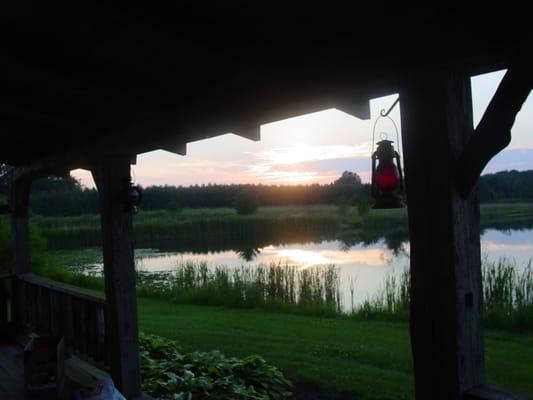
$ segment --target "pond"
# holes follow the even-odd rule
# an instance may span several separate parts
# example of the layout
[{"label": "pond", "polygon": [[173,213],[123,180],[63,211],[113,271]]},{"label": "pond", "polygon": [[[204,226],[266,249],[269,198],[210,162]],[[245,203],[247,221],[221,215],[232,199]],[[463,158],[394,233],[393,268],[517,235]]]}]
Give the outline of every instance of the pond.
[{"label": "pond", "polygon": [[[162,251],[155,249],[136,249],[136,270],[148,273],[171,273],[186,262],[205,262],[210,269],[221,266],[228,268],[255,267],[261,265],[284,264],[296,265],[299,269],[311,268],[321,265],[334,265],[338,268],[340,279],[341,303],[345,311],[374,296],[383,285],[387,274],[398,275],[409,267],[409,243],[405,232],[398,235],[392,234],[363,241],[356,236],[350,236],[325,238],[321,237],[316,240],[311,240],[307,237],[299,242],[296,238],[284,243],[267,243],[251,248],[193,251]],[[491,261],[497,261],[503,257],[513,262],[519,270],[523,269],[533,257],[533,229],[509,229],[484,228],[481,239],[482,256]],[[101,273],[102,264],[88,265],[86,271]]]}]

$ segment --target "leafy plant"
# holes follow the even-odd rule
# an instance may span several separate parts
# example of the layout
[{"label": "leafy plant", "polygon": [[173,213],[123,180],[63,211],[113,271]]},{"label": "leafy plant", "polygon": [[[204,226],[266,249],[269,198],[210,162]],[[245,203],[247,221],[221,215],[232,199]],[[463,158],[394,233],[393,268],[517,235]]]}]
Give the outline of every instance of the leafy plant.
[{"label": "leafy plant", "polygon": [[289,389],[292,385],[277,368],[268,364],[260,356],[254,355],[242,359],[228,358],[218,351],[184,353],[176,342],[156,335],[141,334],[139,340],[140,349],[141,371],[144,391],[159,399],[187,400],[198,399],[239,400],[281,400],[289,398],[292,394]]}]

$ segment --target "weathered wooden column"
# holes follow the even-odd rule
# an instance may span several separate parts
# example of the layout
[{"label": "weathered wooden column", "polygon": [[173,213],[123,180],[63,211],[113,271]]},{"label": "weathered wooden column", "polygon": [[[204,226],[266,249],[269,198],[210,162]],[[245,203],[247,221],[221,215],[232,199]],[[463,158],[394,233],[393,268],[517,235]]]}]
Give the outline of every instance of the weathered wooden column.
[{"label": "weathered wooden column", "polygon": [[31,184],[31,180],[27,179],[19,179],[13,181],[11,185],[9,203],[11,214],[12,238],[12,245],[13,259],[12,274],[17,275],[31,272],[30,251],[30,242],[28,212],[29,200]]},{"label": "weathered wooden column", "polygon": [[114,382],[117,387],[128,399],[137,397],[141,394],[140,381],[140,370],[138,344],[137,306],[136,299],[133,239],[132,213],[125,203],[125,191],[130,180],[130,158],[124,157],[119,157],[105,161],[92,168],[92,173],[99,191],[100,199],[103,247],[106,303],[106,327],[107,349],[109,353],[111,374]]},{"label": "weathered wooden column", "polygon": [[460,73],[440,72],[432,74],[422,72],[405,84],[400,93],[401,103],[402,129],[411,249],[411,337],[417,399],[460,399],[467,390],[485,383],[480,250],[479,205],[476,188],[465,201],[458,194],[454,178],[457,161],[473,131],[471,93],[469,77]]},{"label": "weathered wooden column", "polygon": [[[29,200],[31,185],[31,179],[13,179],[11,183],[9,202],[9,207],[11,214],[11,222],[12,254],[13,260],[11,272],[15,276],[32,272],[31,271],[30,238],[29,227],[29,219],[28,215],[29,209]],[[22,323],[26,322],[26,300],[22,289],[22,285],[18,280],[14,279],[12,285],[12,300],[11,305],[12,315],[12,319]]]}]

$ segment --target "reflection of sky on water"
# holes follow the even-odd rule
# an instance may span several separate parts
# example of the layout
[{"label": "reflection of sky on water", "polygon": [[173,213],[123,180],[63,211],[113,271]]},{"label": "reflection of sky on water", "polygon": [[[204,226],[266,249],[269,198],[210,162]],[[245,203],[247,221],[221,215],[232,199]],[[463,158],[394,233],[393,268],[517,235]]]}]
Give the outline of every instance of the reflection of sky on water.
[{"label": "reflection of sky on water", "polygon": [[533,230],[512,230],[500,231],[493,229],[487,229],[482,236],[481,241],[481,246],[482,254],[487,256],[490,260],[497,260],[502,257],[516,261],[519,267],[524,267],[529,260],[533,258]]},{"label": "reflection of sky on water", "polygon": [[[273,245],[247,251],[233,251],[211,252],[204,254],[182,253],[160,253],[137,249],[137,269],[141,271],[173,271],[177,265],[190,261],[197,262],[206,262],[209,267],[224,266],[231,268],[246,266],[277,264],[289,264],[307,268],[314,266],[335,264],[339,269],[341,281],[342,302],[348,309],[351,303],[350,287],[355,281],[354,303],[359,304],[376,293],[388,273],[398,274],[409,266],[409,244],[404,242],[402,251],[397,254],[387,248],[384,239],[369,245],[359,244],[347,247],[345,243],[335,240],[314,243]],[[522,269],[533,256],[533,230],[521,230],[499,231],[487,228],[482,235],[481,244],[482,254],[490,260],[497,260],[502,257],[514,260]],[[243,253],[252,254],[253,259],[248,261],[243,260]]]},{"label": "reflection of sky on water", "polygon": [[357,304],[363,301],[375,292],[388,272],[401,270],[408,265],[408,258],[404,255],[395,257],[392,251],[387,249],[382,241],[367,246],[361,245],[352,246],[349,250],[343,250],[343,244],[339,241],[326,241],[319,243],[281,245],[277,246],[270,245],[260,249],[257,255],[252,262],[246,262],[234,251],[227,251],[215,253],[199,254],[185,253],[177,254],[167,253],[163,256],[137,258],[137,268],[141,271],[171,271],[179,264],[189,261],[206,262],[209,267],[223,266],[232,267],[277,264],[289,264],[307,268],[318,265],[328,265],[335,264],[339,269],[341,283],[342,303],[346,305],[351,304],[350,286],[351,282],[355,282],[354,303]]}]

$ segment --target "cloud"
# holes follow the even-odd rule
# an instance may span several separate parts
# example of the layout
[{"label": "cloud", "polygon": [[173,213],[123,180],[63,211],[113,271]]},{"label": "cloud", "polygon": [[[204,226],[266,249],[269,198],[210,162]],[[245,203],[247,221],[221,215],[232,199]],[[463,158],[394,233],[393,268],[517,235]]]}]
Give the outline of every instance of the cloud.
[{"label": "cloud", "polygon": [[296,142],[289,146],[273,148],[258,152],[247,152],[255,161],[248,169],[247,173],[251,179],[280,184],[289,183],[329,183],[340,176],[340,171],[349,170],[354,170],[354,160],[361,160],[357,164],[361,170],[367,169],[371,146],[368,141],[355,146],[341,145],[312,145]]},{"label": "cloud", "polygon": [[283,165],[301,163],[306,161],[350,158],[370,155],[371,145],[369,141],[355,146],[339,145],[323,145],[315,146],[303,143],[294,143],[290,146],[273,148],[259,152],[247,152],[259,160],[265,161],[265,165]]},{"label": "cloud", "polygon": [[529,170],[533,169],[533,148],[524,148],[522,149],[507,149],[496,155],[483,170],[483,174],[491,173],[504,170]]}]

